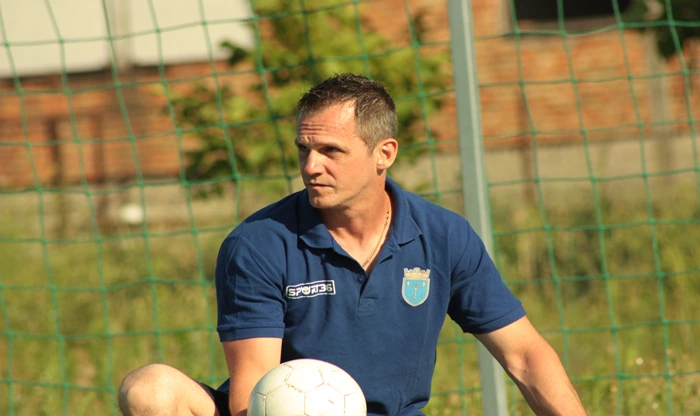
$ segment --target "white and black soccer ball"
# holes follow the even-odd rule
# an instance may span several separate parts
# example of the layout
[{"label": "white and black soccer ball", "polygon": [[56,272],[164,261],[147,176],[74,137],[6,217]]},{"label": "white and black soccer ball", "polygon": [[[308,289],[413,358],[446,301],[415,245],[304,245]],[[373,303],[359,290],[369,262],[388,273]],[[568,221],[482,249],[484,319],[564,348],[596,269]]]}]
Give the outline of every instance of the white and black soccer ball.
[{"label": "white and black soccer ball", "polygon": [[332,364],[320,360],[310,359],[298,359],[283,363],[269,371],[255,386],[249,400],[247,416],[363,416],[367,414],[365,397],[359,385],[347,372]]}]

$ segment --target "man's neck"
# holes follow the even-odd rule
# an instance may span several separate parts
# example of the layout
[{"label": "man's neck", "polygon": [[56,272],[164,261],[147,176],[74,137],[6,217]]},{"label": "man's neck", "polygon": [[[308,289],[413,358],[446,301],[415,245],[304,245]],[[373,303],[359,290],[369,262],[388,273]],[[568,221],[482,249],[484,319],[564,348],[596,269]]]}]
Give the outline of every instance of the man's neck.
[{"label": "man's neck", "polygon": [[335,210],[323,210],[321,213],[322,220],[333,237],[339,241],[344,241],[351,240],[360,245],[365,245],[367,240],[376,241],[377,236],[381,231],[386,221],[387,215],[387,211],[391,209],[390,204],[390,199],[386,191],[383,188],[381,192],[377,197],[368,198],[368,204]]}]

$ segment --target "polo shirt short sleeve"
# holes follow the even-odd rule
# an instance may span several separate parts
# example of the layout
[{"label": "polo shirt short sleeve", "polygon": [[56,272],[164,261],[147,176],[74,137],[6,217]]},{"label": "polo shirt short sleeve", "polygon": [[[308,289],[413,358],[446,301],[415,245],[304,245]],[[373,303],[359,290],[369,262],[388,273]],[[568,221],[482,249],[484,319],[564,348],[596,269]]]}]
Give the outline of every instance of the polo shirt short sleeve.
[{"label": "polo shirt short sleeve", "polygon": [[[298,196],[293,195],[257,212],[248,218],[231,232],[223,242],[219,251],[216,268],[216,291],[218,311],[218,322],[217,329],[221,342],[225,341],[258,337],[269,337],[280,338],[284,337],[286,302],[284,295],[284,284],[286,280],[286,253],[289,249],[296,250],[296,237],[291,237],[295,232],[295,215],[287,215],[288,210],[294,211]],[[288,247],[291,241],[294,247]]]},{"label": "polo shirt short sleeve", "polygon": [[464,247],[455,253],[457,256],[452,276],[452,293],[447,314],[466,332],[474,334],[487,333],[503,327],[524,316],[524,311],[520,302],[512,294],[502,280],[500,274],[488,254],[482,241],[470,225],[466,223],[461,226],[462,231],[457,238],[459,241],[456,246]]}]

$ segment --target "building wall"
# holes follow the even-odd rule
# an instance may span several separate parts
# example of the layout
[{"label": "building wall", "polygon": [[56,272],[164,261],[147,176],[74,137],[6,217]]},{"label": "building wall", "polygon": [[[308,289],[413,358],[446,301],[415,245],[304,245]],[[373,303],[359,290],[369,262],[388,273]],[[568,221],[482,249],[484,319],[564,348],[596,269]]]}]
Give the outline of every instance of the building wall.
[{"label": "building wall", "polygon": [[[189,145],[185,135],[176,132],[176,124],[167,113],[163,82],[157,68],[137,68],[124,75],[119,75],[117,83],[110,72],[70,75],[64,80],[58,76],[21,79],[22,94],[18,94],[12,80],[4,80],[0,86],[0,150],[0,185],[27,187],[49,187],[60,184],[76,184],[84,178],[89,182],[112,181],[128,181],[140,177],[147,178],[179,175],[181,159],[180,151]],[[213,72],[210,63],[171,65],[165,71],[165,80],[172,80],[205,77]],[[175,90],[187,88],[183,85],[171,85]],[[220,63],[219,71],[225,66]]]},{"label": "building wall", "polygon": [[[688,87],[698,75],[683,74],[678,58],[659,65],[648,40],[635,31],[603,30],[579,36],[535,35],[509,36],[512,29],[503,0],[474,0],[473,5],[483,130],[487,148],[519,146],[587,140],[608,140],[660,133],[671,135],[688,132],[691,127],[689,120],[700,118],[698,92]],[[165,111],[164,84],[186,93],[192,79],[212,81],[212,65],[207,62],[166,66],[163,77],[156,67],[136,68],[118,73],[117,80],[109,70],[91,73],[20,78],[19,85],[12,79],[0,80],[0,186],[38,188],[49,188],[63,184],[96,183],[103,181],[132,181],[136,178],[180,177],[182,167],[181,151],[193,145],[186,134],[177,131],[178,125]],[[378,30],[388,35],[397,46],[411,43],[411,25],[407,16],[418,17],[424,32],[422,54],[442,54],[449,66],[449,29],[444,2],[425,0],[382,0],[361,5],[364,31]],[[447,107],[429,121],[437,140],[448,140],[456,137],[454,96],[449,94]],[[241,77],[233,76],[222,77],[220,81],[234,86],[257,81],[256,73]],[[557,30],[521,21],[521,29]],[[666,129],[654,128],[653,122],[668,121]],[[216,62],[218,72],[228,70],[224,62]],[[652,93],[658,86],[667,94]]]}]

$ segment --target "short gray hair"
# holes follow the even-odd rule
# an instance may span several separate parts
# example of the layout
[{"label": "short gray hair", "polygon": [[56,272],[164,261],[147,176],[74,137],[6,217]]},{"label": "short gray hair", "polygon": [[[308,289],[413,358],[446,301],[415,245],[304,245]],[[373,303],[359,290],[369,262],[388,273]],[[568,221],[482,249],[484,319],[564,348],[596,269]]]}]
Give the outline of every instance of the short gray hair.
[{"label": "short gray hair", "polygon": [[385,138],[396,138],[398,131],[398,121],[395,102],[381,83],[360,75],[344,73],[332,76],[303,94],[297,105],[297,123],[302,116],[316,113],[334,105],[352,103],[355,109],[356,132],[366,144],[370,152],[374,150],[379,141]]}]

